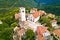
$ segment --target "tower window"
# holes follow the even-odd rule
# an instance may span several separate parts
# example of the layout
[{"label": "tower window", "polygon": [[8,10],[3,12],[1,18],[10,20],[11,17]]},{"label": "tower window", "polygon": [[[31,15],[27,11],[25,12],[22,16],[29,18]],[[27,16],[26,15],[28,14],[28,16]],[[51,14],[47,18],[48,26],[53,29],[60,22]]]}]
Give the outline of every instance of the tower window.
[{"label": "tower window", "polygon": [[22,12],[24,12],[23,10]]}]

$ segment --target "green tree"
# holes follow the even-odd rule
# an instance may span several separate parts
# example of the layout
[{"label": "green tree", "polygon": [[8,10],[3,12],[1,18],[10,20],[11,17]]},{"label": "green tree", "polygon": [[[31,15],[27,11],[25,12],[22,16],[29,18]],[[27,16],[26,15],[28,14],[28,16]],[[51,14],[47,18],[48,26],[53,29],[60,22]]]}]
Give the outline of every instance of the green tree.
[{"label": "green tree", "polygon": [[46,23],[47,26],[50,27],[51,27],[51,19],[46,17],[41,17],[39,20],[39,22],[43,24]]},{"label": "green tree", "polygon": [[15,22],[11,24],[10,27],[14,27],[19,25],[17,24],[19,23]]},{"label": "green tree", "polygon": [[6,28],[9,28],[9,25],[7,23],[3,22],[2,23],[1,25],[0,23],[0,31],[2,31]]},{"label": "green tree", "polygon": [[22,40],[35,40],[34,36],[35,38],[35,33],[31,30],[30,29],[26,31],[26,35],[25,39]]},{"label": "green tree", "polygon": [[56,16],[57,22],[59,25],[60,23],[60,16]]},{"label": "green tree", "polygon": [[3,23],[1,24],[0,25],[0,40],[12,40],[13,36],[12,38],[13,34],[13,29],[17,24],[18,26],[16,19],[15,21],[14,15],[17,11],[18,13],[17,9],[13,10],[15,9],[11,10],[10,12],[3,15],[3,13],[0,17],[0,21],[1,19]]},{"label": "green tree", "polygon": [[6,28],[6,29],[0,32],[0,40],[12,40],[13,36],[12,38],[13,34],[13,30],[12,32],[13,28]]}]

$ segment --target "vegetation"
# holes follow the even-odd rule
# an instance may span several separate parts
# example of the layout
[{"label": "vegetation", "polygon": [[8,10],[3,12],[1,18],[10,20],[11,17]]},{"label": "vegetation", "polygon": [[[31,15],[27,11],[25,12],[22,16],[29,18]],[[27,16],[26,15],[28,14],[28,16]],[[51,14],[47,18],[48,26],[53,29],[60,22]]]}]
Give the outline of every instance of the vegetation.
[{"label": "vegetation", "polygon": [[44,4],[46,5],[40,3],[42,2],[39,0],[13,0],[15,1],[9,0],[0,0],[0,13],[4,13],[2,14],[9,12],[10,12],[10,10],[16,7],[23,7],[21,6],[28,8],[26,9],[34,8],[32,7],[37,8],[43,10],[47,12],[52,13],[58,15],[60,15],[60,10],[59,12],[60,8],[60,3],[59,5],[57,4],[53,5],[53,4],[48,5]]},{"label": "vegetation", "polygon": [[34,36],[35,38],[35,34],[32,30],[28,29],[30,30],[27,30],[26,35],[26,37],[22,39],[25,40],[35,40]]},{"label": "vegetation", "polygon": [[56,16],[57,22],[60,26],[60,16]]},{"label": "vegetation", "polygon": [[0,14],[1,15],[0,18],[1,22],[2,20],[2,24],[0,24],[0,40],[12,40],[13,30],[14,27],[18,25],[18,24],[14,17],[14,14],[18,12],[18,9],[14,8],[16,9],[14,9],[7,13],[3,15],[4,14]]},{"label": "vegetation", "polygon": [[53,18],[47,17],[46,16],[48,15],[40,17],[39,21],[40,23],[45,25],[45,26],[49,28],[47,29],[51,32],[55,29],[53,28],[52,27],[51,22]]},{"label": "vegetation", "polygon": [[51,27],[51,19],[48,17],[41,17],[39,20],[40,23],[45,24],[47,25],[45,26]]}]

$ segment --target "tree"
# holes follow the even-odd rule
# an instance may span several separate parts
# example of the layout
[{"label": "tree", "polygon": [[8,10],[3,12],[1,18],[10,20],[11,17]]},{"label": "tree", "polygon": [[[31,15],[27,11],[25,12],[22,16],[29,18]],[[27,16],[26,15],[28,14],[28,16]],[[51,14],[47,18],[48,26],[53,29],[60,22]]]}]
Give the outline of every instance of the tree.
[{"label": "tree", "polygon": [[15,22],[11,24],[10,27],[15,27],[19,25],[17,24],[19,23]]},{"label": "tree", "polygon": [[60,16],[56,16],[57,22],[59,25],[60,23]]},{"label": "tree", "polygon": [[51,24],[51,19],[47,17],[41,17],[39,20],[39,22],[43,24],[44,24],[45,22],[48,27],[52,27]]},{"label": "tree", "polygon": [[5,30],[1,31],[0,36],[0,40],[2,39],[5,40],[12,40],[13,36],[12,38],[13,34],[13,30],[12,32],[13,28],[6,28]]},{"label": "tree", "polygon": [[0,31],[2,31],[6,28],[9,28],[9,25],[7,23],[3,22],[2,23],[1,25],[0,23]]},{"label": "tree", "polygon": [[37,7],[39,10],[40,5],[40,1],[42,0],[33,0],[37,3]]},{"label": "tree", "polygon": [[14,15],[17,11],[18,13],[17,8],[16,10],[12,10],[8,13],[4,14],[4,16],[2,13],[2,16],[0,16],[1,17],[0,20],[4,23],[0,24],[0,40],[12,40],[13,33],[13,29],[17,24],[18,26],[16,19],[15,21]]},{"label": "tree", "polygon": [[26,31],[26,35],[25,39],[22,40],[35,40],[34,36],[35,38],[35,33],[31,30],[30,29]]}]

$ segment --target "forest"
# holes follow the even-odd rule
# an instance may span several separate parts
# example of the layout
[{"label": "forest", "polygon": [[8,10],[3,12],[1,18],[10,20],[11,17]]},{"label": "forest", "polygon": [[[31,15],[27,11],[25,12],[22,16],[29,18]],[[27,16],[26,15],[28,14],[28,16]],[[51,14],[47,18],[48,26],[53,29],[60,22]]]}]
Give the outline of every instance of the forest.
[{"label": "forest", "polygon": [[59,1],[56,3],[55,4],[51,3],[52,4],[46,3],[48,4],[41,3],[41,1],[37,0],[13,0],[15,1],[9,0],[0,0],[0,13],[4,13],[2,14],[9,12],[12,8],[19,7],[24,7],[28,9],[33,8],[37,8],[45,11],[50,13],[51,11],[52,14],[56,14],[56,15],[60,16],[60,5]]}]

